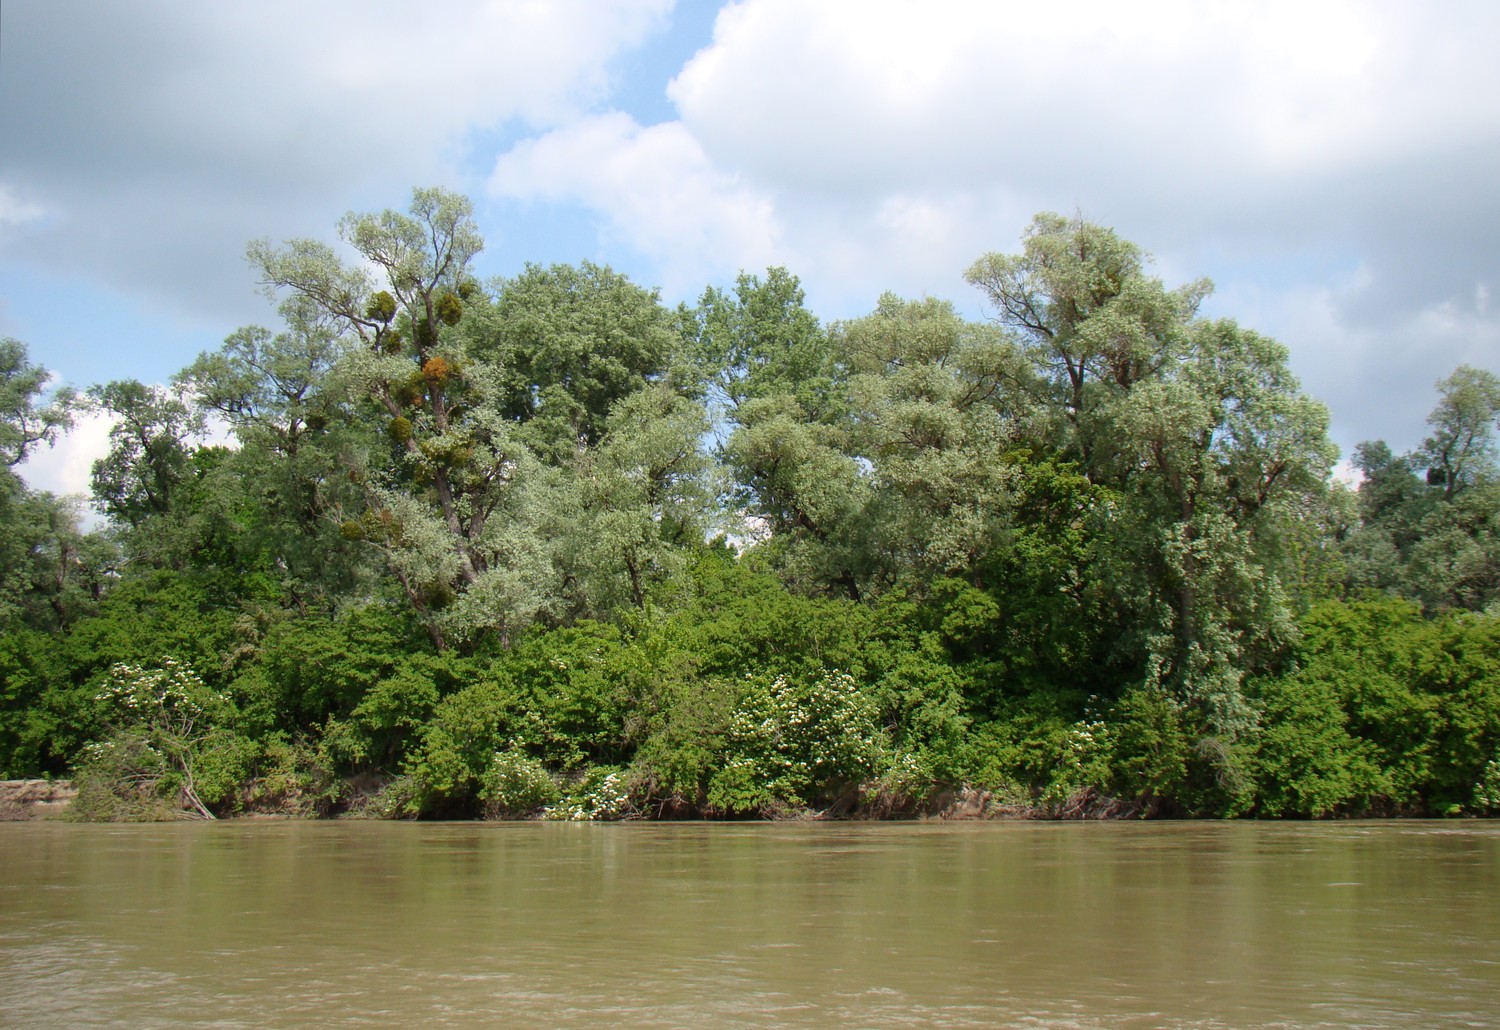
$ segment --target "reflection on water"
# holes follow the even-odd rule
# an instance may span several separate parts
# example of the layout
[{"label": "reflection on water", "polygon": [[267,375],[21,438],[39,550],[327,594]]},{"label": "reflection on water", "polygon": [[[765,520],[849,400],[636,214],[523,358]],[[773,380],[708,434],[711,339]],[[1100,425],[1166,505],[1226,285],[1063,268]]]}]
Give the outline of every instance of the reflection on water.
[{"label": "reflection on water", "polygon": [[725,1026],[1500,1026],[1500,825],[1485,823],[1194,824],[431,824],[237,822],[138,827],[0,823],[0,1025],[201,1024],[230,1027],[314,1025]]}]

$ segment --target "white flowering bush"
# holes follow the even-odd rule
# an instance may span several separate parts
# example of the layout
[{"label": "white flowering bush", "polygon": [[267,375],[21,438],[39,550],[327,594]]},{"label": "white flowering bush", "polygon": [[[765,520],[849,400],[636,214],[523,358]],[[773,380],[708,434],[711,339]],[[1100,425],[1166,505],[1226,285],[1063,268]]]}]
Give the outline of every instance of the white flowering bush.
[{"label": "white flowering bush", "polygon": [[233,709],[228,697],[208,687],[191,667],[170,658],[164,658],[156,669],[126,664],[114,664],[95,700],[113,713],[114,721],[121,723],[137,722],[153,726],[176,738],[191,738],[206,724],[226,716]]},{"label": "white flowering bush", "polygon": [[558,801],[544,809],[543,817],[550,820],[577,821],[607,821],[628,818],[637,813],[623,773],[619,770],[605,767],[594,767],[573,788],[564,792]]},{"label": "white flowering bush", "polygon": [[227,697],[211,688],[187,665],[167,657],[154,668],[124,664],[113,665],[96,698],[103,711],[108,735],[84,748],[77,763],[78,798],[74,806],[80,817],[98,819],[159,818],[175,812],[213,819],[212,807],[231,795],[249,773],[255,746],[231,730],[235,709]]},{"label": "white flowering bush", "polygon": [[540,761],[516,750],[498,751],[482,777],[480,795],[486,818],[520,818],[530,816],[558,801],[560,792],[556,782]]},{"label": "white flowering bush", "polygon": [[1062,738],[1051,780],[1042,791],[1038,801],[1042,811],[1054,814],[1069,814],[1074,808],[1083,803],[1109,779],[1112,747],[1108,725],[1091,713],[1069,725]]},{"label": "white flowering bush", "polygon": [[709,782],[708,805],[721,811],[771,814],[834,802],[851,788],[880,775],[891,760],[889,743],[878,725],[878,708],[847,672],[829,672],[809,681],[785,676],[751,686],[732,715],[728,729],[725,763]]}]

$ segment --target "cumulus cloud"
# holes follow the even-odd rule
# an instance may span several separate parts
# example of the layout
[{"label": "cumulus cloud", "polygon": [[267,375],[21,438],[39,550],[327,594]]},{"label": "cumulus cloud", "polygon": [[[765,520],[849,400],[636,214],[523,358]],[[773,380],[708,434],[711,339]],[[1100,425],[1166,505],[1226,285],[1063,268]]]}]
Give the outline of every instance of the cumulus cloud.
[{"label": "cumulus cloud", "polygon": [[249,238],[314,233],[348,207],[395,205],[413,184],[439,181],[460,185],[468,135],[514,122],[544,128],[574,117],[608,93],[610,60],[661,26],[672,0],[558,0],[546,4],[469,0],[424,8],[385,2],[205,4],[158,0],[119,5],[57,1],[7,6],[0,83],[0,138],[7,140],[0,175],[6,198],[22,197],[50,218],[17,220],[10,199],[0,202],[0,240],[10,260],[94,279],[114,289],[165,299],[170,306],[199,313],[246,307],[249,290],[241,255]]},{"label": "cumulus cloud", "polygon": [[43,445],[34,449],[16,470],[33,490],[50,492],[61,496],[76,495],[85,497],[89,495],[92,463],[108,454],[109,436],[114,420],[105,412],[84,412],[76,417],[74,426],[50,447]]},{"label": "cumulus cloud", "polygon": [[[1133,6],[1094,0],[1032,5],[980,3],[918,4],[901,0],[836,0],[811,6],[792,0],[748,0],[723,11],[712,44],[686,66],[669,88],[683,119],[717,162],[835,190],[902,187],[912,181],[976,183],[997,172],[1043,185],[1054,174],[1103,184],[1124,176],[1166,173],[1177,183],[1197,170],[1239,168],[1236,178],[1299,174],[1426,149],[1476,125],[1494,126],[1500,107],[1483,34],[1461,16],[1434,17],[1416,7],[1348,2],[1198,4],[1178,1]],[[1492,26],[1496,16],[1470,3],[1461,10]]]},{"label": "cumulus cloud", "polygon": [[711,37],[636,75],[659,76],[677,115],[656,125],[631,109],[618,75],[673,20],[672,0],[459,1],[423,11],[391,1],[234,5],[145,0],[125,6],[59,1],[6,6],[0,93],[0,249],[6,261],[92,279],[121,295],[240,322],[265,317],[240,256],[246,239],[323,233],[344,209],[398,206],[413,183],[482,188],[509,213],[599,227],[598,255],[677,299],[743,269],[783,263],[802,277],[814,309],[827,318],[863,314],[883,290],[951,298],[971,315],[983,312],[961,271],[986,250],[1011,250],[1037,210],[1080,211],[1151,250],[1169,282],[1211,274],[1221,286],[1211,309],[1284,339],[1309,391],[1331,403],[1341,444],[1383,434],[1398,448],[1415,444],[1433,399],[1429,384],[1463,361],[1493,365],[1500,313],[1487,298],[1500,282],[1500,208],[1492,184],[1500,159],[1500,65],[1488,52],[1500,29],[1500,7],[1474,0],[1429,7],[1378,0],[1224,2],[1065,0],[1044,4],[895,0],[741,0],[720,10]]},{"label": "cumulus cloud", "polygon": [[[609,230],[671,260],[667,226],[695,246],[751,238],[744,215],[763,219],[762,243],[840,314],[854,314],[883,288],[953,297],[975,311],[960,274],[981,251],[1015,249],[1018,232],[1036,210],[1082,211],[1155,252],[1168,278],[1214,274],[1246,308],[1220,311],[1269,332],[1285,329],[1308,389],[1332,402],[1343,441],[1385,434],[1400,446],[1416,433],[1432,398],[1425,386],[1494,340],[1500,320],[1471,301],[1500,277],[1500,213],[1491,184],[1500,155],[1500,68],[1487,51],[1500,25],[1500,11],[1470,1],[1435,11],[1410,5],[1336,0],[1312,6],[1300,2],[1123,4],[1093,0],[1028,5],[987,3],[918,4],[909,0],[743,0],[720,11],[712,41],[684,66],[668,87],[680,120],[644,128],[618,118],[545,136],[502,157],[494,183],[511,195],[578,200],[597,208]],[[1399,385],[1412,400],[1396,413],[1378,398]]]},{"label": "cumulus cloud", "polygon": [[493,197],[580,203],[605,214],[606,232],[617,246],[639,252],[654,260],[668,294],[680,296],[701,288],[707,277],[742,268],[755,268],[785,256],[779,241],[784,234],[770,197],[743,184],[736,175],[712,166],[697,141],[679,122],[642,128],[627,114],[613,112],[577,121],[538,138],[524,141],[498,159],[487,188]]}]

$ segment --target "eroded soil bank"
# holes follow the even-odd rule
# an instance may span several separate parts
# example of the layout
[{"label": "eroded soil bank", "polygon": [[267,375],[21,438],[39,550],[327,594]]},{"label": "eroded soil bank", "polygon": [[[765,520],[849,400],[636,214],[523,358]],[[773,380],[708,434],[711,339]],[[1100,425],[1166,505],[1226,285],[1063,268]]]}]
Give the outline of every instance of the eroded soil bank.
[{"label": "eroded soil bank", "polygon": [[56,817],[65,810],[77,793],[70,780],[51,781],[38,779],[25,780],[0,780],[0,821],[21,821]]}]

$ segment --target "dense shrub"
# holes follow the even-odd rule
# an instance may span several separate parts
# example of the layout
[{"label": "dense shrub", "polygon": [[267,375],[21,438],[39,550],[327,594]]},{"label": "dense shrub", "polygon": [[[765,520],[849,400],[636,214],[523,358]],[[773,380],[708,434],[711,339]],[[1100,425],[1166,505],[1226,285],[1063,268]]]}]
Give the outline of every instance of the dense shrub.
[{"label": "dense shrub", "polygon": [[778,677],[770,681],[754,681],[742,697],[730,721],[721,768],[712,778],[707,795],[709,807],[723,812],[771,814],[811,807],[826,807],[845,799],[863,783],[880,775],[891,761],[890,743],[876,722],[877,708],[852,677],[840,671],[809,678]]},{"label": "dense shrub", "polygon": [[234,712],[230,699],[206,686],[190,666],[165,658],[153,667],[118,665],[112,669],[98,696],[107,713],[107,736],[84,749],[76,778],[79,792],[74,812],[78,817],[96,819],[157,818],[164,809],[213,819],[213,809],[233,800],[235,792],[249,774],[256,750],[254,743],[233,730]]},{"label": "dense shrub", "polygon": [[484,805],[484,814],[488,819],[523,818],[537,814],[559,800],[560,791],[557,783],[540,761],[527,755],[511,751],[497,752],[483,776],[479,795]]}]

